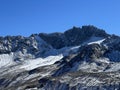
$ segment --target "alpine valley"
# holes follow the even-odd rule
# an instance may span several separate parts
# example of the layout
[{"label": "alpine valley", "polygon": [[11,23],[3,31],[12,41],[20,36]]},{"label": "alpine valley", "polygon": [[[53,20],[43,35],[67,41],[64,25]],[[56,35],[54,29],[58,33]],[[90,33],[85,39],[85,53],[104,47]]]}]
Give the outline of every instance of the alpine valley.
[{"label": "alpine valley", "polygon": [[115,35],[112,35],[108,34],[103,30],[91,25],[87,25],[89,26],[76,27],[72,27],[74,28],[68,30],[63,33],[59,33],[59,32],[47,34],[48,33],[32,34],[32,35],[28,37],[18,36],[10,36],[0,37],[0,90],[120,90],[120,37]]}]

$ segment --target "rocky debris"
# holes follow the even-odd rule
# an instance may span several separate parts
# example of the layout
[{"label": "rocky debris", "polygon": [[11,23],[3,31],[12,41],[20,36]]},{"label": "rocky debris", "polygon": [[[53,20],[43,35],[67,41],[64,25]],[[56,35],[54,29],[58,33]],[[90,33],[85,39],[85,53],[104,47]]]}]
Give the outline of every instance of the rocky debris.
[{"label": "rocky debris", "polygon": [[119,90],[120,88],[120,77],[118,77],[116,76],[120,73],[118,72],[114,72],[106,73],[100,72],[102,73],[93,73],[78,71],[76,72],[68,73],[58,77],[51,77],[43,78],[39,80],[39,86],[35,87],[38,88],[35,90],[53,90],[51,89],[58,90],[87,90],[85,89],[90,90]]}]

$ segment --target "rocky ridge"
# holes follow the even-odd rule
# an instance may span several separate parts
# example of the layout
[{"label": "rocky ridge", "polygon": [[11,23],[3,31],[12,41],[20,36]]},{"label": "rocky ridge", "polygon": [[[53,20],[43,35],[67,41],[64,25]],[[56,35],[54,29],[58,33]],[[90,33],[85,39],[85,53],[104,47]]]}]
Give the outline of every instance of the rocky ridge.
[{"label": "rocky ridge", "polygon": [[107,34],[104,30],[98,28],[93,26],[82,26],[82,28],[74,27],[73,28],[68,30],[63,33],[54,33],[48,34],[42,33],[38,34],[34,34],[28,37],[18,36],[12,36],[0,37],[0,90],[109,90],[119,90],[120,88],[120,66],[119,68],[120,62],[120,38],[119,36]]}]

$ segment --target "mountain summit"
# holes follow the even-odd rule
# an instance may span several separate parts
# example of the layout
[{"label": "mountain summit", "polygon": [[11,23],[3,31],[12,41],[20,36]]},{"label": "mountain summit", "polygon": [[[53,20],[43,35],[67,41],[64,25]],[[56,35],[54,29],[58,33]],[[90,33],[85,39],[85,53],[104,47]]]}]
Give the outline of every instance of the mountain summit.
[{"label": "mountain summit", "polygon": [[52,33],[48,34],[44,33],[34,34],[28,37],[18,36],[12,36],[0,37],[0,90],[119,90],[120,88],[120,38],[119,36],[113,35],[108,34],[103,30],[91,25],[87,26],[77,27],[74,27],[62,33],[56,32],[58,33]]},{"label": "mountain summit", "polygon": [[96,37],[102,37],[104,38],[109,36],[104,30],[96,28],[97,27],[91,26],[82,26],[82,28],[73,27],[73,28],[68,30],[63,33],[59,33],[45,34],[39,34],[41,38],[47,42],[55,48],[58,49],[62,48],[66,46],[74,46],[79,45],[83,43],[89,39],[89,38],[93,36]]}]

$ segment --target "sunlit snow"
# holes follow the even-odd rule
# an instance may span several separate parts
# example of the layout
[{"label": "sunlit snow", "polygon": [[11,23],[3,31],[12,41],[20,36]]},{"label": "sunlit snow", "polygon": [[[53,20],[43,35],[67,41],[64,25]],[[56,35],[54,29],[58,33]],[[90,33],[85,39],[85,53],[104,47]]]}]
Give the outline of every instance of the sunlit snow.
[{"label": "sunlit snow", "polygon": [[63,58],[63,56],[61,53],[60,55],[54,56],[49,56],[43,59],[44,58],[39,58],[30,60],[26,60],[22,66],[19,68],[23,69],[22,68],[27,70],[31,70],[38,67],[43,66],[54,64],[57,60],[58,61]]}]

